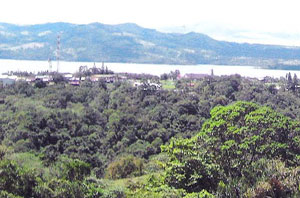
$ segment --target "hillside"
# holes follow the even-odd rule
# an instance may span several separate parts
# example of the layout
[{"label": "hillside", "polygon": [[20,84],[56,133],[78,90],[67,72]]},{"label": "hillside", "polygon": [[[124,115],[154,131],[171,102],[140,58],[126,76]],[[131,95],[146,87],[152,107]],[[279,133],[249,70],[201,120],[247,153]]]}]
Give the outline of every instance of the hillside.
[{"label": "hillside", "polygon": [[300,64],[300,48],[270,45],[265,45],[227,42],[215,40],[206,35],[192,32],[185,34],[163,33],[157,31],[153,29],[147,29],[134,24],[107,25],[99,23],[94,23],[86,25],[78,25],[66,23],[53,23],[34,25],[21,26],[3,23],[0,23],[0,59],[48,60],[50,58],[55,60],[57,36],[60,31],[61,35],[61,59],[68,61],[95,61],[118,62],[149,63],[174,64],[209,64],[254,65],[297,69]]},{"label": "hillside", "polygon": [[18,81],[14,84],[0,88],[0,198],[163,198],[170,197],[174,198],[253,197],[299,197],[300,171],[300,91],[298,78],[265,79],[265,82],[255,79],[244,78],[238,75],[228,76],[211,76],[196,80],[169,80],[176,86],[166,89],[156,89],[146,82],[161,82],[166,81],[144,75],[145,80],[142,86],[136,87],[130,82],[138,80],[134,77],[127,81],[111,83],[85,81],[79,86],[71,86],[66,82],[57,80],[55,84],[41,86],[41,81],[31,82]]}]

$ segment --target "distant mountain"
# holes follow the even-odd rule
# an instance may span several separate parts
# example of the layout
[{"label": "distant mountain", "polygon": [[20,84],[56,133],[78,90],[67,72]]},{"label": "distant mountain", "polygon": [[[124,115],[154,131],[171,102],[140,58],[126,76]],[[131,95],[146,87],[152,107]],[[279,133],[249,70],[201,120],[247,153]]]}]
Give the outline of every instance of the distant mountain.
[{"label": "distant mountain", "polygon": [[151,29],[147,29],[131,23],[116,25],[107,25],[99,23],[94,23],[86,25],[80,25],[65,23],[50,23],[46,24],[22,26],[3,23],[0,23],[0,59],[48,60],[49,57],[55,61],[56,53],[57,34],[61,34],[61,42],[60,59],[68,61],[94,61],[142,63],[179,64],[219,64],[242,65],[251,65],[290,68],[297,69],[300,64],[300,47],[291,47],[271,45],[266,45],[228,42],[215,40],[206,35],[192,32],[184,34],[174,33],[164,33]]},{"label": "distant mountain", "polygon": [[236,27],[232,27],[220,24],[204,22],[200,22],[200,23],[182,26],[171,26],[161,27],[157,30],[167,33],[186,33],[194,31],[195,32],[200,32],[205,34],[217,40],[221,40],[242,43],[256,43],[272,45],[300,46],[300,33],[295,32],[266,32],[248,28]]}]

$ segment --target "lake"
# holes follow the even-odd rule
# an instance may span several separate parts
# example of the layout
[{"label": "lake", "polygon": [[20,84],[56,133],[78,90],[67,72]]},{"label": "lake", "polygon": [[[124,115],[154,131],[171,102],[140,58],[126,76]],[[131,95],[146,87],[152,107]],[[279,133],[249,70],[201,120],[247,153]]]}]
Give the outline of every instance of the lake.
[{"label": "lake", "polygon": [[[115,72],[142,73],[146,73],[155,75],[159,75],[163,73],[169,73],[170,71],[179,70],[183,76],[185,73],[193,73],[210,74],[212,69],[213,69],[215,75],[223,75],[240,74],[241,76],[261,78],[268,76],[277,78],[280,77],[285,77],[286,73],[291,72],[293,76],[295,72],[299,78],[300,74],[300,71],[288,70],[282,70],[262,69],[257,67],[247,66],[207,65],[173,65],[151,64],[142,64],[120,63],[105,63],[105,66],[109,66],[107,67]],[[44,71],[49,70],[49,65],[48,61],[38,61],[18,60],[14,60],[0,59],[0,74],[9,71],[25,71],[37,73],[39,71]],[[70,62],[60,61],[59,70],[61,72],[69,72],[73,73],[79,70],[79,66],[84,66],[93,67],[94,62]],[[53,70],[56,70],[58,64],[54,61],[52,62]],[[101,67],[103,63],[96,62],[96,67]]]}]

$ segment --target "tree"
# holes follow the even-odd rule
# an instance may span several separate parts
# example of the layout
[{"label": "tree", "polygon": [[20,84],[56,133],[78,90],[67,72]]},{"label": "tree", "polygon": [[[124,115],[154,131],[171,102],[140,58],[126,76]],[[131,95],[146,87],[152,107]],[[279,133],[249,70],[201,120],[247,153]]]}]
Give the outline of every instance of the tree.
[{"label": "tree", "polygon": [[168,74],[167,73],[163,73],[162,75],[161,73],[160,79],[163,80],[167,80],[168,78]]},{"label": "tree", "polygon": [[53,80],[56,84],[59,83],[67,81],[66,80],[62,74],[58,73],[54,73],[53,76]]},{"label": "tree", "polygon": [[163,151],[167,152],[170,157],[170,161],[166,165],[166,183],[177,188],[183,188],[190,192],[198,192],[202,189],[212,190],[216,188],[219,181],[227,181],[241,179],[245,180],[251,184],[256,181],[258,173],[253,175],[256,170],[253,165],[261,159],[269,159],[278,158],[285,162],[290,166],[299,165],[300,153],[300,124],[278,113],[267,107],[262,107],[253,103],[247,102],[236,102],[235,104],[224,107],[218,106],[211,110],[211,118],[205,122],[199,134],[190,140],[173,140],[168,146],[162,147]]},{"label": "tree", "polygon": [[286,75],[287,81],[287,89],[293,92],[297,91],[296,90],[296,86],[297,88],[298,82],[297,76],[298,75],[294,74],[294,78],[292,78],[292,76],[290,72]]},{"label": "tree", "polygon": [[180,71],[178,70],[174,70],[176,71],[170,71],[169,75],[169,79],[170,78],[173,80],[177,80],[180,75]]},{"label": "tree", "polygon": [[14,86],[14,90],[16,94],[23,94],[27,96],[28,97],[32,96],[34,94],[34,90],[32,86],[27,82],[23,81],[18,81],[12,86]]},{"label": "tree", "polygon": [[298,87],[298,79],[296,74],[295,73],[292,81],[293,91],[296,92]]},{"label": "tree", "polygon": [[36,81],[34,86],[38,88],[44,88],[48,85],[42,80],[40,79]]},{"label": "tree", "polygon": [[290,164],[298,163],[296,156],[299,156],[300,151],[298,139],[300,135],[299,123],[293,121],[285,116],[274,111],[268,107],[261,107],[253,103],[247,102],[238,102],[234,104],[226,107],[218,106],[211,111],[211,118],[205,122],[200,134],[198,135],[199,139],[205,142],[204,146],[212,151],[215,158],[228,174],[242,174],[241,170],[246,166],[251,164],[254,161],[264,157],[271,159],[275,157],[278,157]]},{"label": "tree", "polygon": [[36,177],[34,172],[30,170],[28,170],[18,166],[14,161],[7,160],[4,160],[0,161],[0,191],[8,192],[6,193],[0,194],[1,195],[9,197],[14,197],[21,196],[25,198],[29,198],[33,197],[34,193],[34,189],[37,185],[37,177]]},{"label": "tree", "polygon": [[162,146],[162,152],[166,152],[170,156],[170,161],[165,164],[165,168],[166,172],[165,182],[169,185],[178,189],[183,189],[189,192],[199,192],[204,189],[209,190],[216,190],[218,182],[220,181],[220,166],[214,162],[212,154],[207,153],[205,149],[203,149],[201,144],[196,143],[197,141],[195,137],[191,139],[173,139],[168,146]]}]

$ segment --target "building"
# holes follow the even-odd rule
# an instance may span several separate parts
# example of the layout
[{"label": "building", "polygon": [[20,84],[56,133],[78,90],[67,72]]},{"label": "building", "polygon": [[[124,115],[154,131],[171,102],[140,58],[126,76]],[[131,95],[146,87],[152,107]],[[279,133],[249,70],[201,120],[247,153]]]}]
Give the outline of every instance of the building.
[{"label": "building", "polygon": [[193,80],[197,80],[202,79],[211,75],[206,74],[197,74],[191,73],[189,74],[185,74],[183,77],[183,78]]},{"label": "building", "polygon": [[107,83],[113,83],[118,81],[122,81],[128,78],[124,77],[126,76],[122,76],[115,74],[107,74],[109,75],[103,74],[99,74],[97,75],[92,75],[90,78],[91,81],[96,82],[102,80],[106,82]]},{"label": "building", "polygon": [[80,86],[80,81],[78,80],[72,80],[68,82],[70,83],[68,84],[75,86]]},{"label": "building", "polygon": [[15,79],[7,78],[0,78],[1,83],[2,81],[3,86],[11,85],[15,83],[17,81]]},{"label": "building", "polygon": [[42,76],[36,76],[36,80],[42,80],[44,82],[49,82],[53,81],[53,77],[48,75],[44,75]]}]

